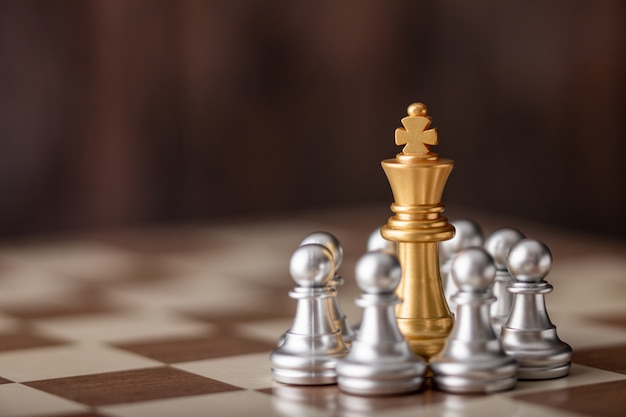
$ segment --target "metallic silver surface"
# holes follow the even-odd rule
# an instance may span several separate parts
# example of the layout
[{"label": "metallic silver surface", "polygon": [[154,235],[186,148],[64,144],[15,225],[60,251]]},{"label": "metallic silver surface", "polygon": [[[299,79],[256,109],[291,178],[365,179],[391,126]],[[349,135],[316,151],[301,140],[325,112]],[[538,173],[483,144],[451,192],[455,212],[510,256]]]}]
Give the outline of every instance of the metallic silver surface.
[{"label": "metallic silver surface", "polygon": [[440,269],[446,300],[452,312],[456,312],[456,303],[452,300],[452,296],[459,290],[450,276],[450,267],[453,257],[462,250],[471,247],[481,247],[483,244],[483,235],[482,230],[476,222],[468,219],[459,219],[450,222],[456,230],[456,234],[452,239],[445,241],[439,242]]},{"label": "metallic silver surface", "polygon": [[[368,239],[367,244],[367,252],[380,251],[385,251],[397,255],[398,250],[397,246],[397,242],[387,240],[382,237],[381,232],[382,227],[378,227],[371,233]],[[352,326],[352,330],[354,334],[358,333],[361,323],[359,322]]]},{"label": "metallic silver surface", "polygon": [[543,243],[530,239],[524,239],[513,245],[508,254],[507,265],[516,281],[507,287],[508,291],[513,294],[513,302],[511,312],[507,321],[502,328],[501,341],[506,352],[516,357],[520,365],[519,379],[550,379],[567,375],[570,371],[572,350],[570,346],[559,339],[555,326],[551,323],[545,304],[545,295],[553,290],[553,287],[543,280],[551,269],[552,259],[550,251]]},{"label": "metallic silver surface", "polygon": [[394,292],[401,279],[401,268],[396,256],[384,251],[368,252],[356,264],[356,280],[363,293],[357,300],[357,304],[365,309],[360,330],[348,356],[340,360],[337,365],[338,383],[340,389],[345,392],[358,395],[383,395],[417,391],[422,385],[426,368],[425,360],[414,355],[398,328],[395,317],[394,306],[401,302]]},{"label": "metallic silver surface", "polygon": [[512,228],[501,228],[490,234],[485,241],[484,247],[494,260],[496,268],[496,275],[492,290],[493,293],[496,298],[496,302],[491,305],[491,320],[497,335],[500,336],[501,332],[501,328],[507,320],[511,310],[513,295],[505,288],[515,280],[507,269],[506,260],[510,248],[525,237],[519,230]]},{"label": "metallic silver surface", "polygon": [[349,350],[342,339],[340,330],[336,328],[330,315],[328,298],[334,296],[335,290],[325,284],[334,276],[333,256],[329,249],[319,244],[305,244],[295,250],[290,261],[289,270],[294,280],[298,285],[288,294],[297,301],[297,309],[291,328],[285,335],[283,343],[271,353],[270,358],[274,380],[283,383],[301,385],[320,385],[336,383],[336,364],[338,359],[348,354]]},{"label": "metallic silver surface", "polygon": [[367,246],[367,250],[368,252],[380,250],[390,252],[397,255],[397,243],[395,242],[384,239],[381,234],[381,226],[371,233],[368,239]]},{"label": "metallic silver surface", "polygon": [[331,251],[332,256],[334,263],[334,267],[336,271],[340,267],[343,260],[343,248],[339,240],[332,234],[327,232],[322,231],[318,231],[309,234],[305,236],[303,240],[300,242],[300,246],[313,243],[319,244],[324,246]]},{"label": "metallic silver surface", "polygon": [[[334,272],[333,276],[327,283],[327,285],[336,289],[340,286],[344,284],[344,279],[336,272],[343,261],[343,247],[337,238],[333,234],[326,232],[320,231],[311,233],[304,238],[300,245],[314,243],[323,245],[330,250],[333,256],[334,266]],[[341,332],[343,340],[349,346],[356,337],[356,333],[349,324],[346,316],[341,309],[335,291],[333,296],[329,297],[328,301],[330,305],[330,315],[335,325]]]},{"label": "metallic silver surface", "polygon": [[492,327],[489,316],[489,306],[495,299],[489,290],[494,279],[496,270],[491,257],[484,249],[475,247],[466,249],[456,255],[452,261],[450,273],[459,290],[453,298],[457,305],[457,316],[454,326],[442,352],[431,359],[430,366],[433,372],[433,382],[438,389],[455,393],[467,393],[494,392],[513,388],[516,383],[517,363],[514,358],[506,354]]}]

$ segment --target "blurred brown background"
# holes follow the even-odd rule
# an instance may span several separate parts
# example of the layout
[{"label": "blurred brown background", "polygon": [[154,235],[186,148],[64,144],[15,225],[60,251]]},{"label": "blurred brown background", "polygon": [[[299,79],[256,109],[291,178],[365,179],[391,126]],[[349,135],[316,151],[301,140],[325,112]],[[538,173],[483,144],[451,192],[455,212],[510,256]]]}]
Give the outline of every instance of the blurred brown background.
[{"label": "blurred brown background", "polygon": [[379,162],[398,153],[393,134],[411,101],[425,101],[441,137],[436,152],[457,161],[444,195],[446,206],[459,205],[622,238],[626,232],[626,177],[622,161],[626,153],[626,3],[622,1],[344,1],[328,0],[306,1],[120,1],[0,1],[0,236],[48,233],[226,218],[249,213],[292,212],[300,209],[391,202],[391,194]]}]

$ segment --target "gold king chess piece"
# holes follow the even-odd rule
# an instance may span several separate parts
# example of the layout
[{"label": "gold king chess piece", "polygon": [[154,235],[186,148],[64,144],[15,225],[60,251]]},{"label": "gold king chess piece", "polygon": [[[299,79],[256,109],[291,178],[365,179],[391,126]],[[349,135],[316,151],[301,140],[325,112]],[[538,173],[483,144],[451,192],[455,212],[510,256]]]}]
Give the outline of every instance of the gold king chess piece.
[{"label": "gold king chess piece", "polygon": [[441,198],[447,179],[453,167],[453,160],[439,158],[438,154],[430,151],[429,146],[438,142],[436,129],[429,129],[431,118],[426,115],[427,109],[423,103],[413,103],[407,108],[408,116],[402,119],[403,128],[395,129],[395,140],[397,145],[405,145],[402,152],[393,159],[381,161],[382,166],[390,184],[395,202],[390,206],[394,214],[380,232],[385,239],[397,242],[399,259],[402,267],[402,277],[396,293],[403,301],[396,310],[397,321],[400,330],[409,343],[413,352],[427,359],[441,351],[454,323],[454,319],[446,302],[439,269],[438,242],[454,238],[455,229],[441,213],[444,209]]}]

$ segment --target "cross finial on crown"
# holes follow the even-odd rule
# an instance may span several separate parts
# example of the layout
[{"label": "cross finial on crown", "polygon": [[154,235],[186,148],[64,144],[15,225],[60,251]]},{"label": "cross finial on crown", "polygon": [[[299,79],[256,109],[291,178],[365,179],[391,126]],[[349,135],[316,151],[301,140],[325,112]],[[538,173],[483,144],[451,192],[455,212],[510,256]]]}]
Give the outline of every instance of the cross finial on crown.
[{"label": "cross finial on crown", "polygon": [[395,132],[395,143],[398,145],[405,145],[402,152],[405,154],[427,154],[429,151],[429,145],[436,145],[438,141],[436,129],[428,129],[431,119],[427,115],[427,107],[421,103],[412,103],[407,110],[408,116],[400,120],[405,128],[397,128]]}]

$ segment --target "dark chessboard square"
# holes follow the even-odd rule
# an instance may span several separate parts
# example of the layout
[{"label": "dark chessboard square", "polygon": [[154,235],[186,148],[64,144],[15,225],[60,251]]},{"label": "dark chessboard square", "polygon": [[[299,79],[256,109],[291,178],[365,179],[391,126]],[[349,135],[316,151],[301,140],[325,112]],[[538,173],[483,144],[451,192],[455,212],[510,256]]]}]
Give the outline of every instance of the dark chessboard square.
[{"label": "dark chessboard square", "polygon": [[70,316],[83,317],[89,315],[108,313],[114,311],[120,311],[112,308],[99,305],[84,303],[79,304],[53,305],[44,305],[30,306],[22,308],[18,308],[4,309],[3,311],[8,315],[27,320],[31,320],[55,318],[72,317]]},{"label": "dark chessboard square", "polygon": [[235,324],[286,318],[293,317],[294,310],[293,308],[288,312],[282,310],[274,311],[250,311],[228,312],[207,314],[199,313],[194,313],[186,314],[190,317],[195,319],[212,323],[222,327],[227,327]]},{"label": "dark chessboard square", "polygon": [[596,315],[591,319],[600,323],[620,327],[626,329],[626,314],[613,314],[609,315]]},{"label": "dark chessboard square", "polygon": [[287,290],[274,293],[268,289],[258,295],[259,300],[254,309],[241,308],[236,311],[222,311],[196,312],[186,313],[186,315],[194,319],[204,321],[226,328],[239,323],[247,323],[278,319],[293,318],[295,311],[295,305],[287,295]]},{"label": "dark chessboard square", "polygon": [[599,368],[605,370],[626,374],[626,345],[618,345],[620,346],[615,346],[600,348],[578,349],[573,352],[573,362],[588,366]]},{"label": "dark chessboard square", "polygon": [[67,294],[62,303],[55,299],[48,302],[44,302],[18,305],[2,308],[2,311],[7,314],[25,320],[32,320],[69,317],[73,316],[82,317],[90,315],[108,313],[114,311],[119,311],[119,309],[109,304],[103,296],[100,288],[96,288],[85,286]]},{"label": "dark chessboard square", "polygon": [[106,415],[89,412],[85,412],[87,413],[81,413],[61,414],[57,414],[51,415],[48,417],[107,417],[105,416]]},{"label": "dark chessboard square", "polygon": [[14,333],[0,333],[0,352],[5,351],[42,347],[52,346],[67,343],[59,340],[38,335],[34,335],[27,332],[18,331]]},{"label": "dark chessboard square", "polygon": [[225,335],[190,338],[169,339],[163,340],[115,345],[116,347],[156,360],[167,363],[177,363],[190,361],[264,352],[273,350],[277,346],[272,343],[225,334]]},{"label": "dark chessboard square", "polygon": [[12,383],[13,381],[8,380],[4,378],[0,377],[0,384]]},{"label": "dark chessboard square", "polygon": [[240,388],[211,379],[168,367],[151,368],[62,378],[30,382],[25,385],[87,405],[94,406],[136,402],[178,397],[234,391]]},{"label": "dark chessboard square", "polygon": [[517,400],[524,401],[543,406],[557,409],[563,411],[570,411],[585,415],[600,417],[622,417],[626,408],[626,380],[617,381],[588,385],[556,390],[551,390],[539,393],[521,395],[513,397]]}]

